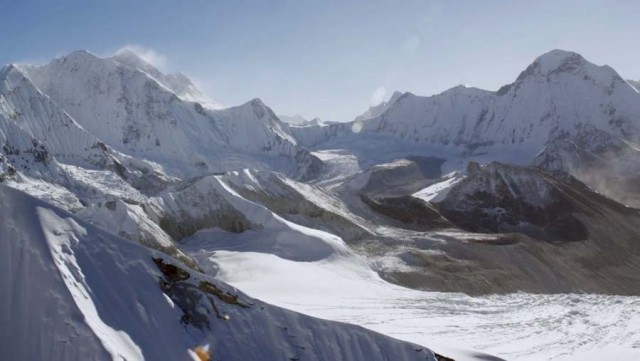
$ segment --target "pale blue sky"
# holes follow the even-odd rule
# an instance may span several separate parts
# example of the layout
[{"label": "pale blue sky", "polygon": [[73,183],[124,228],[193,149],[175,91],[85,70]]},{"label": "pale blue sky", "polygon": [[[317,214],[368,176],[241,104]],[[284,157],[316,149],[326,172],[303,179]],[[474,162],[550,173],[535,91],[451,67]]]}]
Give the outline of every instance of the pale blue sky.
[{"label": "pale blue sky", "polygon": [[552,0],[518,1],[496,0],[402,1],[236,0],[200,1],[154,0],[12,1],[0,0],[0,63],[21,62],[44,62],[53,57],[78,49],[87,49],[99,55],[107,55],[130,43],[153,50],[163,70],[184,72],[194,79],[212,98],[225,105],[236,105],[258,96],[279,114],[300,114],[309,118],[317,116],[329,120],[350,120],[371,104],[397,90],[429,96],[461,83],[493,90],[513,80],[536,56],[555,48],[577,51],[596,64],[610,64],[626,78],[640,79],[640,0]]}]

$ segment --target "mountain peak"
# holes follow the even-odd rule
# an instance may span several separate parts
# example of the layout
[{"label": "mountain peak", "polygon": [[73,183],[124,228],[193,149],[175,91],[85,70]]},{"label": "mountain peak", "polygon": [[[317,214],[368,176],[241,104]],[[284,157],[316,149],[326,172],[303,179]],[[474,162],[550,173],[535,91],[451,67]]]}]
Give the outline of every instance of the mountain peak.
[{"label": "mountain peak", "polygon": [[548,73],[560,70],[563,71],[572,70],[586,63],[586,60],[579,54],[574,52],[557,49],[555,49],[538,57],[536,61],[542,73]]},{"label": "mountain peak", "polygon": [[577,57],[582,58],[582,57],[579,53],[572,51],[560,49],[553,49],[541,55],[536,58],[542,61],[547,61],[560,60]]},{"label": "mountain peak", "polygon": [[120,49],[114,54],[114,57],[125,57],[130,58],[128,57],[136,58],[142,61],[144,60],[136,53],[129,48],[125,47]]},{"label": "mountain peak", "polygon": [[572,73],[583,67],[587,64],[590,64],[579,54],[574,52],[556,49],[541,55],[535,59],[533,63],[526,68],[519,76],[516,81],[522,80],[531,76],[537,75],[542,76],[547,76],[556,73]]},{"label": "mountain peak", "polygon": [[87,50],[81,49],[72,52],[57,59],[60,60],[64,61],[75,60],[77,61],[88,60],[92,61],[98,59],[100,58],[96,55]]},{"label": "mountain peak", "polygon": [[1,68],[0,69],[0,79],[7,79],[9,78],[18,79],[26,77],[24,67],[24,65],[17,64],[13,63],[11,63]]},{"label": "mountain peak", "polygon": [[153,76],[160,72],[154,67],[154,66],[144,59],[134,51],[126,47],[117,51],[111,58],[126,66],[146,72]]},{"label": "mountain peak", "polygon": [[399,91],[394,91],[394,92],[390,98],[388,102],[388,103],[392,103],[394,102],[403,95],[403,93]]},{"label": "mountain peak", "polygon": [[124,47],[116,52],[111,58],[120,64],[135,70],[145,73],[170,90],[183,100],[199,103],[207,108],[217,109],[221,106],[202,93],[198,88],[186,75],[181,72],[166,74],[161,71],[152,64],[146,60],[135,51],[127,47]]},{"label": "mountain peak", "polygon": [[247,103],[251,104],[253,106],[262,107],[266,107],[265,103],[259,98],[254,98]]}]

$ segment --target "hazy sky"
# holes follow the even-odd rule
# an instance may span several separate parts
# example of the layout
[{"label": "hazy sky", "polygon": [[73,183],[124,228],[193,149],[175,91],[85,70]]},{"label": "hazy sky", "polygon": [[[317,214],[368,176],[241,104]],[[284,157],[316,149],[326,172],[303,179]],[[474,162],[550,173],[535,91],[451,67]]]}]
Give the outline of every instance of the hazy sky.
[{"label": "hazy sky", "polygon": [[76,49],[87,49],[99,55],[109,55],[125,45],[136,45],[163,70],[184,72],[215,100],[225,105],[237,105],[258,96],[278,114],[300,114],[309,118],[317,116],[327,120],[350,120],[375,102],[388,98],[394,90],[409,91],[421,95],[431,95],[461,83],[493,90],[513,80],[536,56],[555,48],[577,51],[594,63],[611,65],[625,78],[640,79],[640,0],[539,0],[523,1],[491,0],[446,1],[318,0],[192,1],[180,0],[85,0],[65,1],[0,0],[0,63],[21,62],[41,63]]}]

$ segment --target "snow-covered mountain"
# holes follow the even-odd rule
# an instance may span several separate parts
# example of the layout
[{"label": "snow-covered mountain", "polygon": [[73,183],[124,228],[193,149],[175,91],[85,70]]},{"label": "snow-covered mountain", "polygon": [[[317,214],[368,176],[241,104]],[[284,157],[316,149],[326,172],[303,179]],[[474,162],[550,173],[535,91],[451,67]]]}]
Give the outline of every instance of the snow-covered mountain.
[{"label": "snow-covered mountain", "polygon": [[574,134],[578,126],[586,124],[628,140],[637,141],[640,129],[638,114],[640,110],[640,95],[610,67],[591,64],[578,54],[559,50],[554,50],[537,58],[514,82],[495,92],[459,86],[432,97],[421,97],[406,93],[397,99],[391,107],[381,115],[364,124],[360,133],[372,132],[392,135],[413,142],[420,142],[428,145],[457,147],[462,153],[489,152],[493,149],[502,148],[518,149],[524,155],[533,156],[550,140],[565,133]]},{"label": "snow-covered mountain", "polygon": [[[560,50],[554,50],[537,58],[515,81],[495,92],[461,86],[456,87],[434,96],[424,97],[406,93],[398,97],[379,115],[364,121],[360,118],[357,135],[364,136],[370,133],[386,135],[422,145],[426,151],[431,148],[451,148],[458,154],[475,154],[489,152],[498,152],[504,149],[521,153],[525,160],[530,160],[550,139],[567,134],[574,134],[580,125],[588,124],[599,130],[633,141],[639,140],[640,124],[638,117],[640,110],[640,94],[624,80],[611,67],[591,64],[578,54]],[[333,126],[343,130],[327,129],[334,136],[351,136],[352,124],[345,126]]]},{"label": "snow-covered mountain", "polygon": [[[4,73],[19,72],[31,88],[28,93],[19,94],[22,98],[33,97],[34,93],[43,94],[60,113],[65,113],[83,129],[108,146],[123,154],[157,163],[166,174],[196,175],[238,168],[239,164],[260,168],[274,168],[294,176],[303,176],[309,166],[319,161],[302,149],[283,123],[258,98],[239,106],[221,110],[213,109],[196,101],[200,97],[194,85],[183,76],[164,75],[131,52],[123,52],[109,58],[100,58],[86,51],[77,51],[43,66],[10,66]],[[37,116],[47,121],[49,114],[40,112]],[[7,119],[13,115],[8,108]],[[66,144],[79,142],[65,141]]]}]

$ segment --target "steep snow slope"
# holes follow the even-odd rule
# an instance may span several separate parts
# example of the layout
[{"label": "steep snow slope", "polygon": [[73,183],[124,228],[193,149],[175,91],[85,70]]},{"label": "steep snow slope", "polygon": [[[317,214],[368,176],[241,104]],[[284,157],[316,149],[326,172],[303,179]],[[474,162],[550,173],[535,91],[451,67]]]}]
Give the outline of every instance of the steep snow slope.
[{"label": "steep snow slope", "polygon": [[358,327],[315,319],[271,306],[250,298],[221,282],[185,268],[181,264],[158,253],[119,238],[77,220],[67,213],[10,188],[0,186],[0,244],[2,261],[0,265],[0,310],[0,357],[4,359],[95,360],[125,359],[130,360],[188,359],[188,350],[198,345],[210,344],[215,359],[240,360],[258,359],[269,360],[295,359],[324,360],[346,360],[435,359],[429,350],[380,335]]},{"label": "steep snow slope", "polygon": [[199,238],[220,249],[230,249],[274,254],[283,258],[304,261],[312,261],[330,257],[351,254],[350,250],[339,237],[325,232],[305,227],[286,220],[261,204],[253,202],[243,197],[231,188],[224,180],[223,176],[209,176],[164,192],[158,197],[151,200],[152,208],[157,209],[161,218],[160,225],[177,240],[190,236],[199,231],[209,228],[216,228],[242,235],[238,237],[225,236],[219,233],[200,234]]},{"label": "steep snow slope", "polygon": [[108,230],[112,233],[124,238],[137,241],[142,244],[147,245],[156,245],[160,248],[167,248],[173,246],[173,240],[157,224],[152,221],[139,204],[125,202],[119,199],[108,201],[95,203],[83,209],[77,213],[77,216],[84,220],[97,225],[104,229]]},{"label": "steep snow slope", "polygon": [[15,65],[10,65],[0,69],[0,142],[2,146],[2,152],[8,158],[21,158],[19,163],[24,166],[28,164],[43,163],[53,156],[70,163],[86,165],[105,161],[103,151],[97,147],[98,139],[83,129],[48,97],[36,88],[26,76],[24,71]]},{"label": "steep snow slope", "polygon": [[275,172],[246,169],[242,171],[228,172],[220,179],[246,199],[263,205],[275,213],[292,222],[311,228],[323,230],[340,236],[346,240],[357,239],[371,235],[375,225],[363,218],[353,214],[339,197],[323,188],[295,181]]}]

